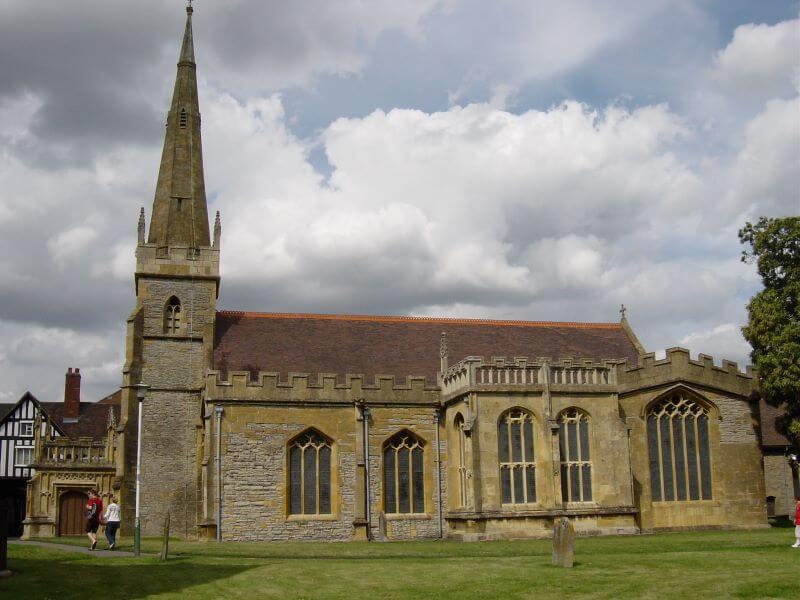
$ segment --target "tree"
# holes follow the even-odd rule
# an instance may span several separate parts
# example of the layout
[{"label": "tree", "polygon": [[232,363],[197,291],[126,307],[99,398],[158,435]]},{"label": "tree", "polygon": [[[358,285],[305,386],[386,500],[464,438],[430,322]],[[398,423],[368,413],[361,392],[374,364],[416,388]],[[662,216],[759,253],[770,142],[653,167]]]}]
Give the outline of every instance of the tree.
[{"label": "tree", "polygon": [[761,396],[770,404],[784,407],[785,413],[776,420],[777,430],[786,436],[796,446],[800,446],[800,217],[772,218],[761,217],[755,225],[749,222],[739,231],[740,242],[750,247],[742,252],[742,262],[755,262],[764,286],[750,301],[747,307],[749,316],[748,323],[742,330],[745,338],[753,348],[751,356],[759,375]]}]

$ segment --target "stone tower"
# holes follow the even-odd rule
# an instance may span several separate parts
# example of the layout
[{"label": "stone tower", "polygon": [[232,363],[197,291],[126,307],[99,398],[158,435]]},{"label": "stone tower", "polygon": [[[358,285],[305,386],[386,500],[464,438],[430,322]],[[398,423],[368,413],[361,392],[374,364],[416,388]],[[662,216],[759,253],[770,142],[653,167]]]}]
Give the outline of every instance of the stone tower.
[{"label": "stone tower", "polygon": [[213,241],[210,236],[204,185],[201,140],[201,127],[192,34],[192,7],[187,7],[187,17],[172,100],[167,118],[166,131],[148,235],[143,208],[139,217],[135,275],[136,307],[128,320],[126,359],[123,374],[124,457],[117,470],[124,470],[123,498],[129,519],[133,513],[136,452],[136,385],[141,382],[148,386],[142,407],[143,412],[140,503],[143,535],[155,535],[159,530],[168,511],[171,516],[171,528],[175,533],[191,537],[196,535],[199,480],[198,446],[201,442],[202,416],[201,393],[205,372],[210,365],[216,304],[219,286],[219,213],[215,222]]}]

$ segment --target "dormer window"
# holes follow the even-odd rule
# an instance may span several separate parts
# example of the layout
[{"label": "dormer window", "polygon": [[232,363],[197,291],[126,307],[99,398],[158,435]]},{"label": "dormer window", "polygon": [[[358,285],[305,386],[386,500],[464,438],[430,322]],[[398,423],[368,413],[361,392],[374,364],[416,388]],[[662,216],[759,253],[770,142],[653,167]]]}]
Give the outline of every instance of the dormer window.
[{"label": "dormer window", "polygon": [[179,127],[182,128],[186,128],[187,124],[187,112],[185,108],[181,108],[179,115]]},{"label": "dormer window", "polygon": [[164,327],[165,334],[176,334],[180,331],[182,311],[180,300],[174,296],[169,299],[165,308]]}]

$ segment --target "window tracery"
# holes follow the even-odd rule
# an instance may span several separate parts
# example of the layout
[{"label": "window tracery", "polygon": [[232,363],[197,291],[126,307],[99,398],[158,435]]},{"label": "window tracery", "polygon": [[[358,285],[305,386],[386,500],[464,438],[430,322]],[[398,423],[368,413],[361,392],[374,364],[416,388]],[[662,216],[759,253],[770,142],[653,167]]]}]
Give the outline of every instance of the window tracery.
[{"label": "window tracery", "polygon": [[571,408],[562,412],[559,418],[559,439],[561,470],[561,485],[562,501],[567,502],[587,502],[592,500],[592,466],[590,455],[589,417],[585,413],[576,408]]},{"label": "window tracery", "polygon": [[331,514],[331,462],[332,446],[330,441],[314,429],[303,433],[291,442],[289,448],[289,515],[318,515]]},{"label": "window tracery", "polygon": [[531,414],[519,408],[515,408],[508,411],[501,416],[498,425],[498,444],[500,468],[501,498],[503,504],[524,504],[536,502],[535,468],[533,426],[533,418]]},{"label": "window tracery", "polygon": [[658,402],[647,412],[647,431],[651,488],[653,501],[709,500],[712,496],[710,451],[709,446],[709,415],[707,409],[684,393],[678,391]]},{"label": "window tracery", "polygon": [[385,443],[383,454],[384,504],[384,511],[388,514],[419,513],[425,513],[423,451],[422,442],[415,436],[409,432],[400,432]]}]

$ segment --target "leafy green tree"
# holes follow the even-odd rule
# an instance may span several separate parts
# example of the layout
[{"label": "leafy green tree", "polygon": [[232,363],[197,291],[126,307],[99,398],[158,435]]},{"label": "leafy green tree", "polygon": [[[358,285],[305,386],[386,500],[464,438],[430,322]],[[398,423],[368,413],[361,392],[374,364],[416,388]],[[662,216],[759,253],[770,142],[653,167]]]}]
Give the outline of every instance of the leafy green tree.
[{"label": "leafy green tree", "polygon": [[795,446],[800,446],[800,217],[770,218],[761,217],[755,225],[749,222],[739,231],[740,242],[750,247],[742,252],[742,262],[755,262],[764,286],[748,303],[749,322],[742,330],[745,338],[752,346],[752,360],[759,374],[761,395],[771,404],[784,407],[785,413],[776,421],[778,431],[787,436]]}]

